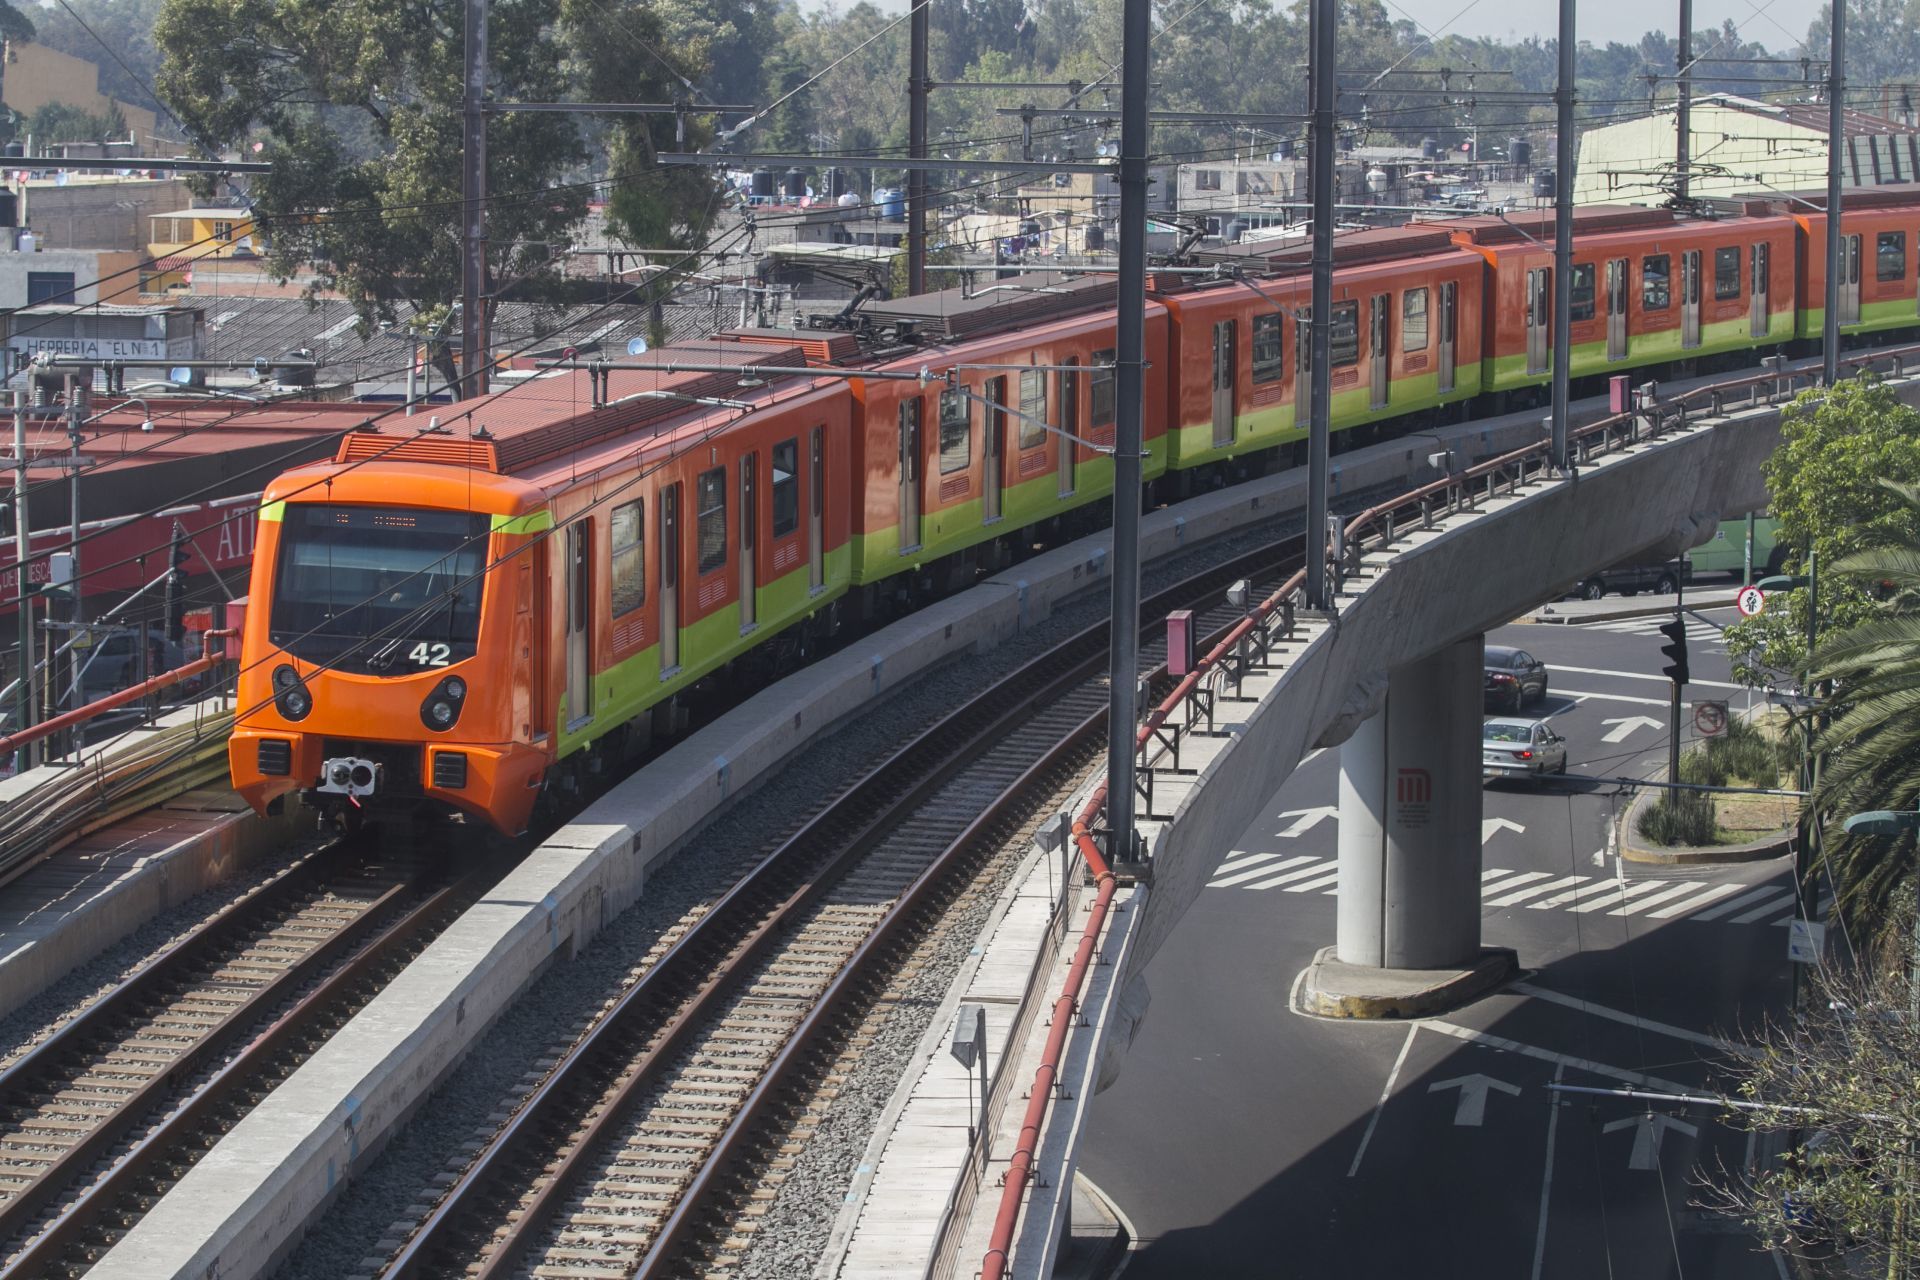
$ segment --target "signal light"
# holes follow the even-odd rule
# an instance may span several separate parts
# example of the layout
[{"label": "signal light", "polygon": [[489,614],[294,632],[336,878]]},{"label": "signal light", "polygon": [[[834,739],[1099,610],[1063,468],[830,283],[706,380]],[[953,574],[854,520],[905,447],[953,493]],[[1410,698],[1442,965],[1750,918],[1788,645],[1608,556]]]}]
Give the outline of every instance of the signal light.
[{"label": "signal light", "polygon": [[1662,672],[1667,678],[1677,684],[1686,684],[1689,680],[1689,665],[1686,634],[1686,624],[1684,618],[1677,618],[1659,627],[1659,631],[1668,639],[1661,647],[1661,651],[1668,661]]}]

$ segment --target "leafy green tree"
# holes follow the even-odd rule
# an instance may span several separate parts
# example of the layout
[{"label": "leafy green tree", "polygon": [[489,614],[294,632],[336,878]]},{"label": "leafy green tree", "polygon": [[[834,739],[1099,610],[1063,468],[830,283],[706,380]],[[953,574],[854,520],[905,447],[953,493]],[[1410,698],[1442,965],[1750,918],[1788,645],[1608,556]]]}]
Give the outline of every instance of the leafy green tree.
[{"label": "leafy green tree", "polygon": [[1892,925],[1916,885],[1914,836],[1910,831],[1895,837],[1845,835],[1840,821],[1848,815],[1867,810],[1920,808],[1920,666],[1920,524],[1920,487],[1890,482],[1883,485],[1899,506],[1878,524],[1875,544],[1842,557],[1833,567],[1836,575],[1870,596],[1867,618],[1829,634],[1816,648],[1806,672],[1806,684],[1820,683],[1834,691],[1822,707],[1832,719],[1814,743],[1824,759],[1810,805],[1826,820],[1819,871],[1830,873],[1837,903],[1857,934],[1883,943],[1892,942]]},{"label": "leafy green tree", "polygon": [[[1814,549],[1820,574],[1818,631],[1825,633],[1874,618],[1877,607],[1870,593],[1852,578],[1830,572],[1843,557],[1900,532],[1910,517],[1899,495],[1880,482],[1920,483],[1920,411],[1901,404],[1888,387],[1872,378],[1844,380],[1831,394],[1811,389],[1786,410],[1780,445],[1764,465],[1779,540],[1788,548],[1784,566],[1789,574],[1805,574],[1808,548]],[[1760,687],[1775,682],[1805,665],[1809,592],[1798,589],[1770,599],[1765,615],[1731,625],[1725,634],[1736,680]]]},{"label": "leafy green tree", "polygon": [[[353,303],[366,330],[409,301],[429,328],[442,322],[461,288],[462,27],[459,10],[408,0],[167,0],[154,33],[166,60],[157,86],[163,98],[203,146],[256,148],[274,167],[252,190],[270,242],[269,267],[286,277],[313,263],[316,289],[337,289]],[[605,129],[608,177],[598,184],[583,181],[589,156],[581,117],[552,113],[499,113],[488,117],[488,262],[491,279],[528,288],[556,278],[556,265],[594,190],[607,189],[615,232],[649,246],[698,243],[716,208],[715,187],[704,171],[655,169],[654,154],[672,134],[673,120],[626,115]],[[661,14],[635,0],[496,0],[490,6],[490,94],[494,101],[662,101],[680,97],[686,80],[703,71],[708,42],[670,42]],[[443,376],[452,376],[451,356],[438,358]]]},{"label": "leafy green tree", "polygon": [[125,117],[115,105],[106,114],[97,114],[75,106],[54,102],[40,107],[28,119],[23,131],[34,137],[37,146],[42,143],[93,142],[124,138],[129,130]]},{"label": "leafy green tree", "polygon": [[1831,965],[1813,967],[1814,998],[1803,1001],[1792,1024],[1767,1026],[1756,1045],[1732,1065],[1741,1106],[1726,1117],[1759,1135],[1758,1152],[1778,1151],[1751,1174],[1720,1172],[1708,1180],[1705,1203],[1746,1222],[1762,1243],[1813,1265],[1801,1275],[1904,1277],[1920,1274],[1920,1165],[1913,1156],[1920,1136],[1920,1021],[1909,1016],[1911,992],[1901,966],[1879,976]]}]

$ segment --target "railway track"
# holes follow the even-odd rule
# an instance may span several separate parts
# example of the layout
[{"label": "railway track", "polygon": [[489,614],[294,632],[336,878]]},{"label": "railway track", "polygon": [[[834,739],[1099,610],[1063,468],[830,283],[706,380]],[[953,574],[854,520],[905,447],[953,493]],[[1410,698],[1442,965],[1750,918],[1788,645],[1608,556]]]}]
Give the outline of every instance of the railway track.
[{"label": "railway track", "polygon": [[0,1278],[79,1275],[247,1109],[361,1006],[469,900],[487,874],[479,870],[438,888],[431,861],[412,856],[381,861],[338,841],[312,853],[214,916],[0,1074]]},{"label": "railway track", "polygon": [[[1019,857],[1011,839],[1069,793],[1100,753],[1107,696],[1104,625],[1078,634],[916,736],[769,854],[723,897],[664,936],[599,1019],[563,1052],[425,1218],[397,1224],[390,1249],[368,1265],[386,1276],[614,1276],[725,1273],[751,1237],[753,1211],[771,1194],[760,1183],[783,1159],[772,1134],[806,1108],[806,1095],[833,1088],[826,1065],[863,1034],[890,984],[938,924],[942,910],[998,858]],[[1200,605],[1299,546],[1290,539],[1188,581],[1150,602],[1156,610]],[[1143,647],[1143,666],[1160,666],[1159,626]]]}]

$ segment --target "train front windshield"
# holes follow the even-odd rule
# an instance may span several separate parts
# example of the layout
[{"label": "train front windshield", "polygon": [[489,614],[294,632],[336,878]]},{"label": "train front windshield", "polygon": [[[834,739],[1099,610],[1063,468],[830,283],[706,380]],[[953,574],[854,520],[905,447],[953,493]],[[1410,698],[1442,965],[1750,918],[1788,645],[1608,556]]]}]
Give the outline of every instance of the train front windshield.
[{"label": "train front windshield", "polygon": [[345,671],[395,675],[448,665],[475,654],[490,526],[488,515],[447,511],[291,503],[284,506],[270,626],[272,644],[304,659]]}]

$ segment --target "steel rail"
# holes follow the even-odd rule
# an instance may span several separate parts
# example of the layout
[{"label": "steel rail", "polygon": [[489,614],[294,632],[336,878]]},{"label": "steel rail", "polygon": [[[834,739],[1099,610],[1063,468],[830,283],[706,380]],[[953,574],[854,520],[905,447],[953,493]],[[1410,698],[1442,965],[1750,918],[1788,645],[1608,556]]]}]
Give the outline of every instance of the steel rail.
[{"label": "steel rail", "polygon": [[[481,869],[443,887],[393,920],[377,923],[394,901],[418,886],[418,874],[396,885],[315,951],[327,950],[327,958],[302,959],[308,981],[316,970],[337,960],[343,951],[365,944],[222,1066],[74,1202],[0,1272],[0,1280],[50,1275],[63,1252],[82,1244],[85,1233],[195,1134],[201,1132],[212,1111],[263,1074],[275,1057],[353,994],[356,987],[453,909],[485,870]],[[234,1016],[268,1007],[266,991]],[[296,983],[282,978],[272,985],[281,1001]],[[177,1089],[183,1068],[156,1078]],[[368,941],[363,935],[377,928],[377,935]]]},{"label": "steel rail", "polygon": [[[1001,726],[1020,722],[1048,690],[1068,691],[1102,667],[1106,621],[1088,626],[1026,664],[907,742],[757,865],[667,951],[610,1009],[518,1110],[511,1121],[463,1175],[381,1275],[392,1278],[431,1274],[431,1262],[453,1242],[468,1199],[480,1200],[493,1173],[510,1165],[513,1145],[528,1140],[558,1101],[564,1078],[654,988],[668,984],[668,977],[719,923],[775,866],[864,800],[862,793],[886,784],[885,778],[909,767],[924,750],[944,757],[935,772],[846,839],[834,864],[849,863],[877,839],[885,823],[920,796],[929,795],[966,764],[975,744],[996,742]],[[559,1164],[552,1166],[517,1220],[522,1224],[538,1223],[613,1121],[610,1107],[574,1142]],[[1277,548],[1298,545],[1299,535],[1291,535],[1155,595],[1154,605],[1223,592],[1227,583],[1271,560]],[[676,1011],[647,1055],[632,1065],[623,1095],[632,1097],[699,1015],[690,1008]],[[719,991],[725,979],[742,973],[751,957],[742,950],[749,942],[756,948],[776,930],[770,919],[747,941],[731,947],[724,970],[703,983],[704,990]],[[998,704],[1014,708],[994,717],[985,729],[967,734],[965,750],[954,748],[955,729],[980,708]],[[489,1255],[479,1274],[492,1275],[516,1262],[526,1241],[518,1232]],[[1042,670],[1075,650],[1090,650],[1063,673],[1047,676]],[[814,896],[827,890],[830,871],[816,872],[802,891]],[[1008,692],[1039,680],[1042,690],[1011,697]],[[789,900],[777,917],[788,918],[806,902]]]}]

